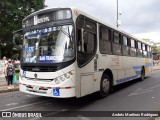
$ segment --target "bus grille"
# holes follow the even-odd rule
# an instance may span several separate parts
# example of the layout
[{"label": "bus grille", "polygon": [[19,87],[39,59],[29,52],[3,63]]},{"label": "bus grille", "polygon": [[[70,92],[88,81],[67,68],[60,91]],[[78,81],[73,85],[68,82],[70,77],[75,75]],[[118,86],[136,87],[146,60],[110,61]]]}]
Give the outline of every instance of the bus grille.
[{"label": "bus grille", "polygon": [[24,71],[28,71],[39,72],[53,72],[57,71],[58,67],[52,66],[22,66],[22,68]]}]

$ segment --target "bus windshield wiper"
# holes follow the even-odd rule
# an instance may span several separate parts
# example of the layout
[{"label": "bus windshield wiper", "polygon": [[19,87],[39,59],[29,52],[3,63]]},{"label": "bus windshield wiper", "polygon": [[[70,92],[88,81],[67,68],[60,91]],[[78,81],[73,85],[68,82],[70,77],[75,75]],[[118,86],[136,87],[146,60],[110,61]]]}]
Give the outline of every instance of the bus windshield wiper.
[{"label": "bus windshield wiper", "polygon": [[55,24],[56,28],[61,28],[59,30],[65,34],[65,35],[71,39],[71,36],[69,30],[69,25],[68,28],[68,32],[65,31],[62,26],[57,26],[59,25]]}]

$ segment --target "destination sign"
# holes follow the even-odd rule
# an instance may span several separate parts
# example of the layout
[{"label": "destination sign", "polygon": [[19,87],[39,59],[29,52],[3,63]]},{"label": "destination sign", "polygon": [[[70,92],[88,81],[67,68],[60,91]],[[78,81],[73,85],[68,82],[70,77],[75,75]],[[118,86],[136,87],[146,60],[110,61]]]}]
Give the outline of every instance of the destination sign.
[{"label": "destination sign", "polygon": [[70,19],[72,18],[72,15],[71,10],[67,9],[62,9],[58,10],[48,11],[46,12],[42,11],[38,13],[36,14],[38,15],[31,16],[23,21],[23,28],[31,26],[36,25],[47,22],[52,21],[56,21]]},{"label": "destination sign", "polygon": [[38,19],[38,23],[42,23],[45,22],[50,21],[49,17],[47,16],[43,17]]}]

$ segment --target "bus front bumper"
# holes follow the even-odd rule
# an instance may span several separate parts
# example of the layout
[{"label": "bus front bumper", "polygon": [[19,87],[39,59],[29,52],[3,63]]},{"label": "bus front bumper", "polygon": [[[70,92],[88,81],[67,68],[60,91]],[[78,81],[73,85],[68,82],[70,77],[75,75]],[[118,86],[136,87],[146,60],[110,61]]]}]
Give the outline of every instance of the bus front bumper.
[{"label": "bus front bumper", "polygon": [[19,89],[22,93],[23,92],[30,94],[36,95],[49,97],[62,98],[66,98],[75,97],[75,86],[61,87],[54,87],[40,86],[34,85],[24,84],[20,83],[19,85]]}]

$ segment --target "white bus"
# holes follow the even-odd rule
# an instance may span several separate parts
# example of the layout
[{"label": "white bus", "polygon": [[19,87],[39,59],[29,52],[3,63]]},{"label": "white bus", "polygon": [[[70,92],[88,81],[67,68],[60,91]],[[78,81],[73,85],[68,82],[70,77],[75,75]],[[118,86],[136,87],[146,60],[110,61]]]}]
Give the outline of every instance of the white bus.
[{"label": "white bus", "polygon": [[152,69],[152,56],[151,47],[147,44],[128,34],[111,26],[100,20],[82,11],[75,8],[53,8],[51,9],[46,9],[35,12],[25,18],[22,23],[23,25],[23,48],[21,64],[20,77],[19,81],[20,83],[20,91],[31,94],[50,97],[63,98],[76,97],[78,98],[90,94],[97,92],[100,97],[106,97],[114,86],[137,78],[144,79],[144,77],[150,73]]}]

